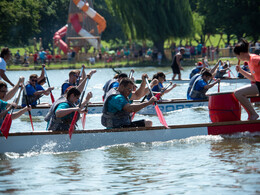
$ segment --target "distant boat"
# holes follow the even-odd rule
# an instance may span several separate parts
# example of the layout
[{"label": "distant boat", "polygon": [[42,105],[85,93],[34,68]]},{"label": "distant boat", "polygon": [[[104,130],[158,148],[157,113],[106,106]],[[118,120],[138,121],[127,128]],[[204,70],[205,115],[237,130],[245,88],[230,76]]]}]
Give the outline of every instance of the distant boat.
[{"label": "distant boat", "polygon": [[[241,78],[228,78],[224,79],[221,79],[221,82],[228,83],[250,83],[250,80],[249,79]],[[183,79],[185,80],[167,80],[164,82],[172,82],[178,84],[183,84],[188,83],[191,81],[187,79]],[[139,84],[143,81],[138,79],[136,80],[135,81],[136,84]],[[150,79],[149,81],[151,81]]]},{"label": "distant boat", "polygon": [[179,125],[169,126],[169,130],[162,126],[147,128],[124,128],[118,129],[86,130],[82,130],[74,131],[71,140],[69,137],[68,131],[58,132],[37,132],[15,133],[10,133],[6,141],[3,135],[0,136],[0,153],[13,152],[17,153],[36,152],[54,152],[79,151],[106,146],[129,143],[153,142],[166,141],[177,139],[183,139],[194,136],[211,135],[227,135],[241,132],[246,133],[253,133],[259,136],[260,128],[260,120],[254,121],[237,121],[227,122],[209,123],[197,124]]}]

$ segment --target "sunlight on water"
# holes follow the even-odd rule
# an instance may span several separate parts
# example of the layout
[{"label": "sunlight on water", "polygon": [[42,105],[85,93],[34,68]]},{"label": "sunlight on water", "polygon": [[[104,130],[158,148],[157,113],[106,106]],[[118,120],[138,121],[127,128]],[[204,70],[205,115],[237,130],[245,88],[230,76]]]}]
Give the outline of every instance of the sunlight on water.
[{"label": "sunlight on water", "polygon": [[[99,147],[95,149],[88,149],[83,151],[65,152],[58,152],[59,148],[68,146],[69,142],[66,140],[60,145],[51,140],[43,146],[36,146],[29,152],[20,154],[14,153],[0,154],[0,194],[213,194],[259,194],[260,168],[260,135],[256,133],[250,134],[246,132],[228,136],[195,136],[184,139],[161,142],[155,142],[129,143]],[[170,125],[205,123],[210,121],[208,107],[199,107],[173,111],[164,115],[166,122]],[[93,91],[91,102],[100,102],[103,94],[102,89],[104,83],[114,75],[113,69],[98,69],[90,81],[86,91]],[[59,97],[61,90],[61,84],[68,76],[69,70],[48,70],[49,82],[56,88],[53,92],[55,98]],[[29,116],[25,115],[18,119],[12,121],[11,132],[32,132]],[[155,68],[151,67],[141,68],[135,68],[134,78],[139,79],[144,71],[151,77],[157,71],[171,72],[170,67]],[[88,114],[86,120],[86,129],[104,129],[100,122],[101,114]],[[179,85],[169,93],[164,95],[163,99],[178,98],[186,98],[186,92],[188,84]],[[40,71],[7,71],[8,77],[17,78],[23,74],[27,80],[32,73],[40,74]],[[46,123],[43,117],[33,117],[35,131],[45,131]],[[221,83],[220,88],[221,92],[232,91],[245,84],[237,83],[231,84]],[[146,118],[152,120],[154,126],[161,125],[156,114],[151,116],[136,114],[135,121]],[[192,67],[185,67],[182,78],[187,79]],[[50,96],[42,96],[41,102],[50,102]],[[242,120],[247,120],[247,113],[242,108]],[[217,92],[217,86],[209,89],[209,93]],[[124,72],[129,73],[131,68],[120,68]],[[81,120],[77,125],[82,129]],[[233,65],[231,70],[235,72]],[[256,107],[258,113],[260,108]],[[171,77],[170,73],[167,78]]]}]

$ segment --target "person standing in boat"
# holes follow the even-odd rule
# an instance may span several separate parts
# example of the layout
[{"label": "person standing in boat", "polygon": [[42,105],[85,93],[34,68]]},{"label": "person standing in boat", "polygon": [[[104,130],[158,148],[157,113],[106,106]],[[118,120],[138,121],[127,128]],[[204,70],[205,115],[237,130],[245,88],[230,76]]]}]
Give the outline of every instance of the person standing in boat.
[{"label": "person standing in boat", "polygon": [[176,76],[177,75],[178,75],[178,79],[181,80],[181,70],[183,70],[183,67],[181,65],[181,61],[183,60],[183,56],[185,53],[185,48],[182,47],[178,53],[174,56],[171,66],[173,73],[172,81],[173,80],[174,80]]},{"label": "person standing in boat", "polygon": [[[171,88],[165,89],[163,85],[163,84],[166,80],[166,76],[163,72],[159,72],[154,75],[152,80],[156,79],[158,80],[158,84],[156,85],[152,88],[152,93],[153,91],[154,95],[156,95],[160,93],[160,96],[157,97],[160,99],[162,98],[160,97],[166,93],[170,93],[169,92],[178,85],[175,84],[170,87]],[[150,93],[147,98],[150,99],[152,95]]]},{"label": "person standing in boat", "polygon": [[86,112],[85,108],[84,108],[92,97],[92,93],[90,91],[87,95],[85,99],[82,103],[80,107],[76,106],[76,104],[78,101],[80,97],[81,92],[75,87],[71,87],[65,95],[65,99],[60,99],[59,102],[55,102],[55,107],[52,109],[51,116],[48,128],[48,130],[59,131],[64,131],[69,130],[73,117],[76,111],[80,113],[82,113]]},{"label": "person standing in boat", "polygon": [[211,73],[207,70],[204,70],[201,75],[202,76],[197,76],[197,77],[194,81],[189,93],[187,95],[187,99],[190,100],[201,100],[208,99],[207,95],[206,97],[206,92],[215,85],[220,82],[220,79],[218,79],[212,83],[209,83],[209,81],[213,78]]},{"label": "person standing in boat", "polygon": [[61,87],[61,95],[63,95],[66,89],[70,86],[74,86],[79,85],[79,84],[86,76],[85,69],[85,65],[82,65],[83,70],[82,73],[82,78],[78,78],[80,77],[80,70],[71,70],[69,73],[69,79],[65,80]]},{"label": "person standing in boat", "polygon": [[[37,83],[38,79],[37,81],[38,77],[37,74],[32,74],[31,76],[30,74],[29,80],[25,86],[25,89],[27,93],[28,99],[28,101],[29,105],[36,106],[37,104],[37,100],[38,100],[44,95],[49,95],[52,89],[53,91],[54,87],[49,87],[49,88],[45,90],[42,86]],[[25,93],[23,91],[22,103],[22,107],[25,107],[26,105]]]},{"label": "person standing in boat", "polygon": [[2,48],[0,56],[0,80],[2,79],[8,83],[12,86],[14,86],[14,85],[8,78],[5,73],[6,71],[6,61],[8,61],[11,57],[11,50],[10,52],[9,48],[5,47],[7,48]]},{"label": "person standing in boat", "polygon": [[[7,94],[8,94],[7,85],[5,82],[0,80],[0,127],[1,127],[5,117],[10,110],[14,107],[15,109],[17,106],[17,104],[16,103],[12,103],[10,104],[5,100],[10,98],[6,98]],[[14,112],[12,113],[12,117],[11,117],[13,120],[19,117],[27,111],[32,109],[30,108],[32,107],[25,107],[25,108],[18,110],[20,111]],[[19,78],[19,84],[17,89],[13,90],[13,96],[16,93],[18,88],[21,83],[24,79],[24,77],[22,81],[22,76],[20,80]],[[22,86],[22,85],[20,86],[21,88]],[[15,85],[14,89],[16,87]]]},{"label": "person standing in boat", "polygon": [[[130,100],[138,97],[131,97],[137,95],[132,93],[133,90],[135,85],[132,80],[128,78],[125,78],[120,81],[119,87],[117,89],[113,88],[107,93],[104,104],[102,113],[101,122],[102,125],[108,128],[115,128],[138,127],[151,127],[152,125],[152,121],[150,120],[145,119],[132,122],[131,119],[131,113],[136,112],[149,105],[153,104],[157,99],[156,97],[152,97],[148,102],[133,104],[131,104]],[[143,82],[145,83],[145,80],[147,76],[145,73],[142,77]]]},{"label": "person standing in boat", "polygon": [[245,39],[241,39],[235,46],[233,51],[238,59],[239,60],[244,61],[248,61],[250,72],[245,71],[238,65],[236,65],[236,70],[237,72],[242,74],[243,76],[251,81],[251,84],[240,88],[234,91],[235,96],[245,109],[247,111],[248,115],[248,120],[257,120],[259,116],[254,109],[247,97],[250,96],[259,95],[260,89],[260,56],[258,55],[249,53],[249,44]]}]

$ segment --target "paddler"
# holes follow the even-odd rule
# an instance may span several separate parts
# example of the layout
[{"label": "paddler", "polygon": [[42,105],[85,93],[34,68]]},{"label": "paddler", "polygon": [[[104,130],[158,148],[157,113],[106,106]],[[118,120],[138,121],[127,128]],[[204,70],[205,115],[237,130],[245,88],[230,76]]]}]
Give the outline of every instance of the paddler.
[{"label": "paddler", "polygon": [[235,45],[234,50],[233,50],[235,54],[239,61],[248,61],[250,72],[245,71],[238,65],[236,65],[236,70],[237,72],[242,74],[243,76],[251,81],[251,84],[240,88],[234,91],[235,96],[245,109],[247,111],[248,115],[248,120],[257,120],[259,116],[254,109],[247,97],[250,96],[259,95],[260,89],[260,56],[258,55],[249,53],[249,44],[246,39],[242,39]]},{"label": "paddler", "polygon": [[[152,87],[152,91],[156,97],[158,97],[157,99],[159,100],[163,94],[164,95],[165,93],[169,93],[169,92],[178,85],[174,84],[169,88],[167,89],[164,88],[163,84],[166,80],[166,76],[163,72],[159,72],[154,75],[153,74],[153,78],[152,80],[156,79],[158,80],[158,84]],[[149,94],[147,98],[149,99],[151,98],[151,94]]]},{"label": "paddler", "polygon": [[[0,81],[0,116],[0,127],[1,127],[5,117],[10,110],[14,107],[15,109],[17,106],[17,104],[15,103],[9,103],[5,100],[10,98],[6,98],[7,94],[9,93],[10,96],[10,91],[8,93],[7,86],[7,85],[4,81]],[[27,111],[32,109],[30,108],[32,107],[26,107],[16,112],[13,112],[12,115],[12,119],[15,119],[19,117]],[[20,77],[19,82],[18,88],[12,91],[11,93],[15,93],[19,87],[20,83],[25,79],[22,77]],[[21,88],[23,85],[20,86]],[[15,85],[14,89],[16,87]]]},{"label": "paddler", "polygon": [[[81,74],[80,76],[81,72],[80,70],[71,70],[69,73],[69,79],[65,80],[61,87],[61,95],[63,95],[66,89],[70,86],[75,86],[79,84],[86,76],[85,69],[85,65],[82,65],[82,76]],[[76,82],[79,81],[79,83]],[[80,77],[81,75],[81,79]]]},{"label": "paddler", "polygon": [[90,91],[87,95],[85,99],[82,103],[80,107],[76,106],[76,104],[78,101],[80,97],[81,92],[75,87],[71,87],[65,95],[65,99],[59,101],[59,103],[56,103],[55,106],[52,111],[50,120],[48,128],[48,130],[59,131],[64,131],[69,130],[74,114],[77,110],[80,114],[86,112],[85,108],[84,108],[89,101],[92,97],[92,93]]},{"label": "paddler", "polygon": [[137,93],[132,93],[135,85],[131,79],[125,78],[121,80],[118,88],[113,88],[107,93],[104,104],[102,114],[101,121],[102,125],[108,128],[115,128],[138,127],[152,127],[152,121],[145,119],[132,122],[131,119],[131,113],[137,112],[143,108],[154,103],[157,99],[156,97],[152,97],[148,102],[141,103],[131,104],[130,100],[138,99],[145,95],[145,78],[148,78],[147,74],[142,74],[142,83],[140,87],[136,92]]},{"label": "paddler", "polygon": [[[203,80],[202,75],[205,72],[209,72],[204,74],[204,77],[208,77],[207,76],[211,77],[210,80],[215,77],[216,71],[219,65],[220,61],[218,61],[212,69],[203,68],[200,73],[196,74],[191,78],[187,92],[187,98],[188,100],[192,100],[193,98],[189,95],[191,95],[191,90],[195,90],[196,96],[198,97],[194,97],[194,93],[193,92],[193,97],[197,99],[207,99],[206,93],[209,88],[213,87],[216,83],[214,81],[214,85],[212,87],[213,82],[211,85],[209,81],[205,81],[209,79],[204,78]],[[197,81],[200,81],[198,84]],[[196,84],[196,88],[195,86]],[[211,74],[208,74],[209,73]]]},{"label": "paddler", "polygon": [[[27,93],[28,99],[29,106],[30,105],[35,106],[39,103],[36,102],[44,95],[49,95],[50,93],[54,88],[55,87],[49,87],[45,90],[42,86],[38,84],[38,75],[36,74],[32,74],[31,76],[30,74],[29,80],[25,86],[25,89]],[[23,91],[22,103],[22,107],[25,107],[26,105],[26,101],[25,94]]]}]

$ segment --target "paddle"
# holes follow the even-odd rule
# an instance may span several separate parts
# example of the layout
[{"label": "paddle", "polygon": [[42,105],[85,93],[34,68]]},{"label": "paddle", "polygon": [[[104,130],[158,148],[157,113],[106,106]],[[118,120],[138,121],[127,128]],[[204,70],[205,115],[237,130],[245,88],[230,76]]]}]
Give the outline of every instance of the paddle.
[{"label": "paddle", "polygon": [[[69,129],[69,133],[70,139],[71,139],[74,129],[75,131],[75,126],[78,116],[79,112],[77,110],[74,115]],[[81,97],[79,104],[79,108],[80,107],[85,93],[86,89],[87,86],[90,78],[87,78],[87,82],[86,83],[83,91]]]},{"label": "paddle", "polygon": [[[1,129],[2,134],[4,135],[7,140],[9,133],[12,122],[12,114],[14,110],[14,107],[11,108],[11,113],[9,113],[11,114],[7,113],[5,118],[2,124]],[[20,97],[21,91],[21,87],[20,87],[15,99],[14,100],[15,103],[18,104]]]},{"label": "paddle", "polygon": [[[165,126],[167,128],[169,128],[165,120],[163,115],[156,102],[154,104],[157,115],[161,124]],[[153,96],[153,94],[147,78],[146,79],[146,83],[152,96]]]},{"label": "paddle", "polygon": [[[82,119],[81,118],[82,122],[83,130],[85,129],[86,115],[86,113],[84,113]],[[85,110],[87,110],[88,104],[85,106]]]},{"label": "paddle", "polygon": [[129,78],[131,79],[133,75],[134,71],[132,68],[129,74]]},{"label": "paddle", "polygon": [[[28,95],[27,94],[26,87],[24,87],[24,91],[26,103],[27,107],[29,107]],[[32,119],[31,112],[29,109],[28,112],[31,124],[32,128],[33,132],[34,130]]]},{"label": "paddle", "polygon": [[160,99],[162,95],[172,84],[172,82],[170,82],[170,83],[167,87],[162,90],[160,90],[162,91],[158,93],[154,96],[157,98],[158,101]]},{"label": "paddle", "polygon": [[80,74],[78,78],[77,79],[76,84],[78,87],[80,79],[83,73],[83,71],[84,67],[82,66]]},{"label": "paddle", "polygon": [[[44,70],[45,72],[46,78],[48,85],[49,88],[50,86],[50,84],[47,74],[45,67],[44,66]],[[50,95],[52,103],[56,102],[55,101],[54,97],[52,93],[52,91],[50,91]]]}]

